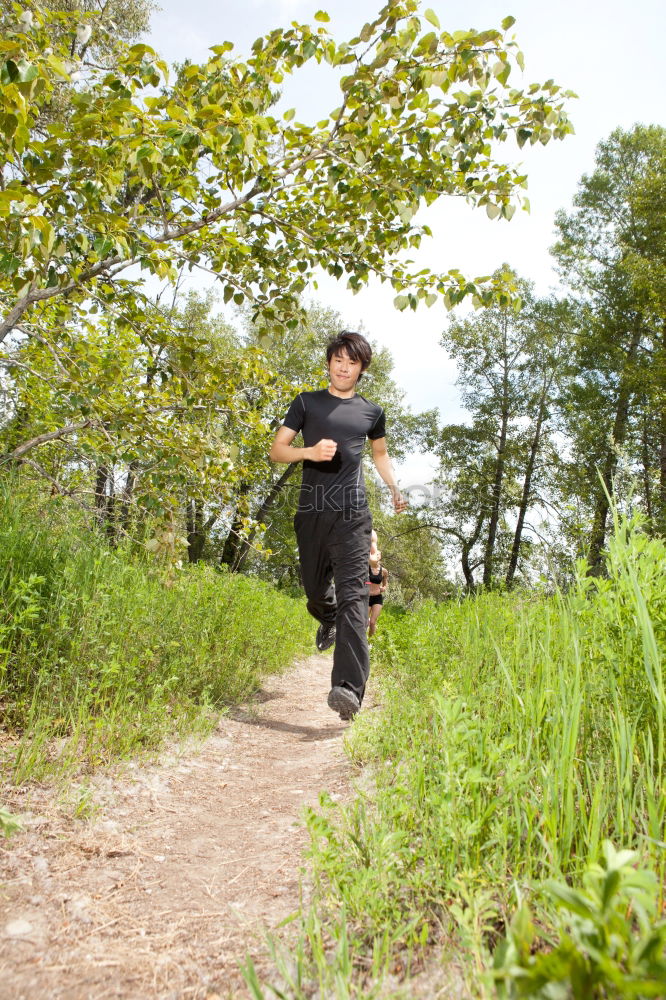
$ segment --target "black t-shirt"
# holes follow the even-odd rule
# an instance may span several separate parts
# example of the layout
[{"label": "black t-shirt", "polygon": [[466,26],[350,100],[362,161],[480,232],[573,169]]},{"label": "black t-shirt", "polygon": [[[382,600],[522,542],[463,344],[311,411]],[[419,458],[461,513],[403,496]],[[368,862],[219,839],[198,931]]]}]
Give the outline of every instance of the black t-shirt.
[{"label": "black t-shirt", "polygon": [[312,447],[325,437],[337,442],[337,450],[332,460],[322,462],[304,461],[298,509],[303,512],[314,512],[328,510],[363,509],[367,504],[365,485],[362,469],[362,454],[366,438],[374,440],[385,436],[385,418],[383,408],[357,394],[349,398],[340,398],[326,389],[300,393],[292,402],[284,420],[284,426],[303,434],[304,447]]}]

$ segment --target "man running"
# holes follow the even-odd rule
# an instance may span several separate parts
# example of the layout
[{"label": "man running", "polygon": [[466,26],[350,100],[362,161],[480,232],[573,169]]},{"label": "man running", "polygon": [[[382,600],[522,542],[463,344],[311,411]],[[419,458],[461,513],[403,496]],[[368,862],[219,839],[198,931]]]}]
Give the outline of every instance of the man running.
[{"label": "man running", "polygon": [[[365,338],[357,333],[344,331],[329,343],[326,354],[330,383],[327,389],[300,393],[291,403],[283,424],[277,433],[268,456],[272,461],[284,463],[303,461],[302,482],[294,524],[297,538],[302,579],[307,598],[308,612],[320,622],[315,641],[320,652],[335,644],[331,683],[328,705],[346,721],[359,711],[369,673],[369,656],[366,630],[368,622],[368,562],[372,527],[362,469],[362,455],[366,438],[370,438],[375,468],[391,492],[396,513],[408,506],[399,490],[386,446],[384,411],[356,392],[357,382],[370,363],[373,351]],[[300,431],[305,447],[295,448],[292,443]]]}]

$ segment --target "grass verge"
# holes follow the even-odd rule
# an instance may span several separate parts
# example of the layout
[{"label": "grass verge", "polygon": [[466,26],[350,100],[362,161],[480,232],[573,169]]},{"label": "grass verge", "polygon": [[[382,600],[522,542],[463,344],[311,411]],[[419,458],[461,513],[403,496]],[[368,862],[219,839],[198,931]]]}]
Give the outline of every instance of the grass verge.
[{"label": "grass verge", "polygon": [[[663,659],[666,642],[666,548],[661,540],[646,538],[637,524],[616,520],[605,579],[590,579],[582,566],[569,595],[487,594],[458,603],[428,604],[412,614],[383,613],[374,647],[375,678],[382,709],[360,714],[348,738],[349,755],[371,776],[352,803],[341,807],[324,798],[320,808],[307,813],[315,884],[313,911],[302,916],[301,961],[297,985],[283,973],[280,985],[250,984],[255,997],[348,997],[417,995],[414,971],[435,946],[462,961],[469,996],[599,997],[662,996],[666,974],[664,900],[666,796]],[[558,958],[545,971],[531,957],[550,953]],[[405,969],[403,986],[391,985],[391,971]]]},{"label": "grass verge", "polygon": [[210,727],[219,709],[245,699],[259,684],[263,676],[286,668],[294,657],[311,648],[313,627],[302,603],[257,580],[215,571],[208,565],[187,566],[167,588],[150,563],[120,550],[111,550],[94,533],[75,527],[56,505],[39,508],[7,490],[0,490],[0,713],[11,751],[4,762],[16,782],[49,774],[63,774],[80,765],[92,766],[162,745],[163,740]]}]

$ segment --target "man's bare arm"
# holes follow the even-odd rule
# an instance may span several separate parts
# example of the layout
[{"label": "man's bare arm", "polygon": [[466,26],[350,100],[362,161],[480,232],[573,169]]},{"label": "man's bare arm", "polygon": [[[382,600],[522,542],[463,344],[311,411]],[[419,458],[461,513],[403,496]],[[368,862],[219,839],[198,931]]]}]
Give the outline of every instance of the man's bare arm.
[{"label": "man's bare arm", "polygon": [[292,445],[292,443],[298,433],[287,426],[281,426],[275,437],[268,456],[272,461],[287,464],[304,460],[309,460],[318,462],[331,460],[334,456],[337,449],[337,443],[329,439],[322,439],[315,446],[299,448]]},{"label": "man's bare arm", "polygon": [[382,437],[371,441],[372,453],[373,461],[378,473],[391,492],[393,501],[394,509],[397,513],[404,511],[408,505],[407,501],[402,495],[398,485],[386,444],[386,439]]}]

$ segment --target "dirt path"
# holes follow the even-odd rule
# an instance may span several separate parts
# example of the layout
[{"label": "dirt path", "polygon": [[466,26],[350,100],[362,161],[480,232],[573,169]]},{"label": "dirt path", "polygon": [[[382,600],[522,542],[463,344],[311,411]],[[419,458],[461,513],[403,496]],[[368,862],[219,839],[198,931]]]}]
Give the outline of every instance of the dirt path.
[{"label": "dirt path", "polygon": [[247,951],[262,955],[261,926],[272,927],[297,908],[302,851],[307,837],[299,821],[304,804],[316,804],[321,789],[341,796],[347,788],[342,736],[346,728],[325,705],[331,658],[315,655],[282,677],[270,679],[253,705],[224,718],[202,747],[169,755],[155,766],[135,766],[116,775],[97,775],[89,782],[90,798],[83,804],[95,814],[90,820],[70,819],[58,805],[52,789],[6,790],[6,806],[22,815],[25,830],[0,847],[0,997],[4,1000],[139,1000],[198,1000],[247,996],[237,964]]}]

